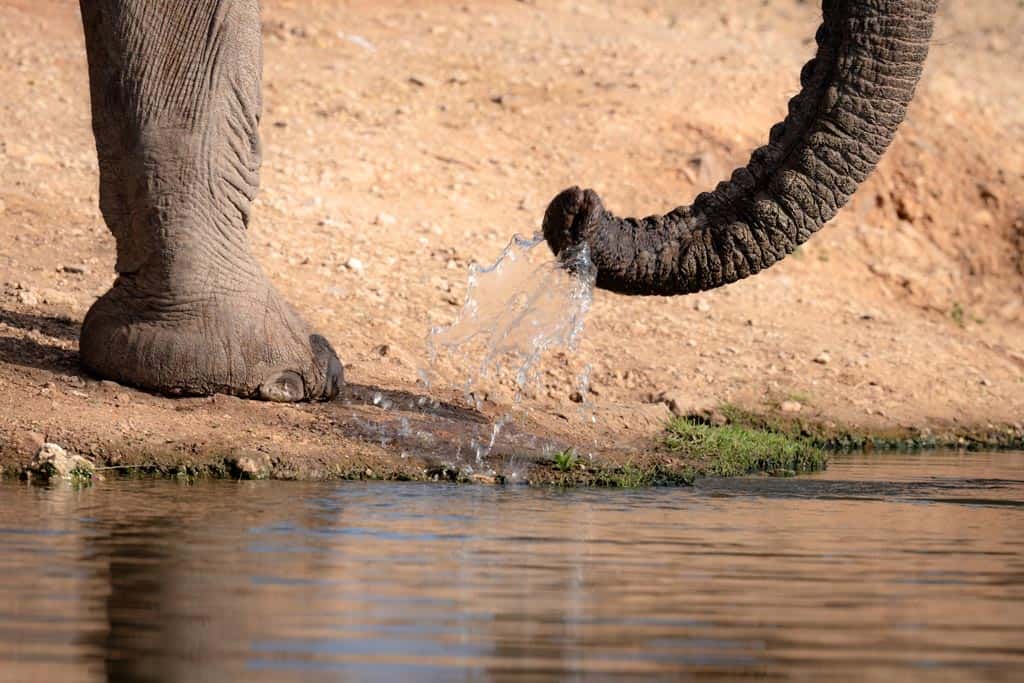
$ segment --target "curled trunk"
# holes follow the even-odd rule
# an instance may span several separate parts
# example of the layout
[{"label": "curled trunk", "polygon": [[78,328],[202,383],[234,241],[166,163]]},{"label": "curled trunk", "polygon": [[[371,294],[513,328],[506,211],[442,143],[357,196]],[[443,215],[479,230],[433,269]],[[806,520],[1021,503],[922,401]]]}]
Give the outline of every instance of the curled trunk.
[{"label": "curled trunk", "polygon": [[596,192],[573,187],[561,193],[551,202],[544,217],[544,234],[556,254],[571,245],[586,241],[598,271],[597,286],[626,294],[675,295],[715,288],[757,273],[785,257],[833,217],[868,176],[892,140],[912,98],[927,55],[937,0],[823,0],[823,22],[817,32],[817,54],[801,71],[801,92],[790,101],[787,119],[772,128],[768,144],[754,151],[748,164],[710,192],[700,194],[691,206],[678,208],[663,216],[622,219],[605,210]]}]

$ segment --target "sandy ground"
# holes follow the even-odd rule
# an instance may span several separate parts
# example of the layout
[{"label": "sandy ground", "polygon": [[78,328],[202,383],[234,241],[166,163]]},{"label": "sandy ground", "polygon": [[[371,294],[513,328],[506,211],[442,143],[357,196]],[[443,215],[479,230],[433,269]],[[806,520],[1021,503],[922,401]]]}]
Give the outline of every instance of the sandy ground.
[{"label": "sandy ground", "polygon": [[[492,261],[514,232],[533,233],[549,198],[569,184],[592,186],[619,213],[647,214],[685,203],[741,163],[781,116],[810,50],[818,13],[814,3],[779,0],[580,2],[265,2],[264,174],[251,232],[253,248],[274,281],[341,353],[351,385],[342,401],[316,406],[261,405],[230,398],[172,400],[93,380],[77,369],[77,331],[88,306],[113,280],[113,244],[97,211],[97,171],[89,124],[85,55],[75,4],[53,0],[1,0],[0,7],[0,438],[7,467],[16,470],[42,438],[59,441],[106,464],[226,462],[283,477],[422,472],[431,467],[423,452],[459,464],[458,446],[508,410],[500,398],[480,413],[463,406],[458,392],[432,389],[429,397],[451,402],[434,408],[416,378],[429,325],[452,321],[464,296],[468,263]],[[849,208],[794,256],[759,276],[703,296],[634,299],[599,293],[578,355],[556,355],[544,365],[542,386],[527,399],[518,427],[503,436],[508,453],[571,443],[584,452],[644,450],[671,412],[732,402],[750,410],[863,429],[951,433],[968,429],[1024,430],[1024,77],[1024,9],[1017,0],[946,4],[920,92],[892,150]],[[571,399],[581,362],[593,364],[589,420]],[[381,410],[381,389],[396,408]]]}]

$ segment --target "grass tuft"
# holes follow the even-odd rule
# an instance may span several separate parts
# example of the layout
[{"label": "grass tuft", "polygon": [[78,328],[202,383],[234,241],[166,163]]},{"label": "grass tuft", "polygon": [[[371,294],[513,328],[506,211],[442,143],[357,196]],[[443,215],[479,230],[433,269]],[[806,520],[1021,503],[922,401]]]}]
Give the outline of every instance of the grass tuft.
[{"label": "grass tuft", "polygon": [[665,439],[668,449],[694,463],[696,471],[701,475],[726,477],[765,472],[776,477],[823,470],[829,457],[809,440],[781,433],[734,425],[716,426],[695,422],[684,418],[676,418],[669,423]]},{"label": "grass tuft", "polygon": [[569,472],[578,462],[578,457],[573,450],[570,448],[555,453],[552,457],[552,462],[557,469],[562,472]]}]

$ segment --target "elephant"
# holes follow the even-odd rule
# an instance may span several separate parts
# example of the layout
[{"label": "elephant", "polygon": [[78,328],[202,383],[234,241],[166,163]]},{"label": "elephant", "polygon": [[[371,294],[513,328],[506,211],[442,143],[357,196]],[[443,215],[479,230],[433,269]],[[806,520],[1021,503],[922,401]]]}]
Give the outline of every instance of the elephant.
[{"label": "elephant", "polygon": [[[90,308],[81,327],[80,356],[84,368],[95,376],[167,395],[229,394],[273,401],[327,400],[336,396],[343,384],[343,367],[328,340],[310,330],[299,314],[277,293],[250,251],[247,238],[250,209],[259,184],[262,48],[258,0],[80,0],[87,55],[93,132],[99,165],[99,209],[116,242],[116,282]],[[633,295],[678,295],[721,286],[761,271],[787,255],[835,215],[871,171],[892,140],[918,83],[928,50],[937,0],[824,0],[815,56],[801,72],[801,92],[791,100],[786,120],[772,128],[768,144],[754,152],[747,166],[687,207],[643,219],[621,219],[608,212],[595,192],[574,187],[559,194],[544,212],[543,233],[555,255],[564,255],[570,246],[586,244],[597,268],[597,287]]]}]

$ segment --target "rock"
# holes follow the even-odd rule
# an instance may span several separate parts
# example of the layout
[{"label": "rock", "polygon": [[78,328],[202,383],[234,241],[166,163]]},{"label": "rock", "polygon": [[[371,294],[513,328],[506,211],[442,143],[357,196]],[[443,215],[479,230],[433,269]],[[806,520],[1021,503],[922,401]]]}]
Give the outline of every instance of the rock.
[{"label": "rock", "polygon": [[73,295],[54,289],[43,289],[39,294],[43,302],[48,304],[55,305],[76,306],[77,300]]},{"label": "rock", "polygon": [[702,298],[696,301],[694,305],[694,309],[699,312],[706,313],[711,311],[711,306],[709,302]]},{"label": "rock", "polygon": [[831,360],[830,354],[827,351],[823,351],[817,356],[813,360],[813,362],[823,365],[827,365]]},{"label": "rock", "polygon": [[59,375],[57,379],[64,383],[77,388],[82,388],[86,386],[86,381],[81,376],[75,375]]},{"label": "rock", "polygon": [[60,271],[71,274],[87,274],[87,268],[83,265],[62,265],[59,269]]},{"label": "rock", "polygon": [[53,443],[44,443],[36,453],[28,467],[28,472],[30,476],[46,481],[56,478],[68,480],[87,481],[100,478],[93,464],[81,456],[70,454],[62,447]]},{"label": "rock", "polygon": [[906,194],[897,197],[895,201],[897,217],[907,222],[914,223],[921,217],[922,211],[920,203],[915,197]]},{"label": "rock", "polygon": [[255,480],[268,478],[270,474],[271,464],[269,456],[260,452],[252,451],[247,451],[227,459],[226,463],[231,470],[234,476],[241,479],[250,479]]},{"label": "rock", "polygon": [[781,411],[785,413],[797,413],[801,412],[802,408],[802,404],[797,401],[789,400],[783,402],[780,406]]},{"label": "rock", "polygon": [[370,52],[376,52],[376,46],[368,40],[362,36],[355,34],[343,34],[339,32],[338,35],[351,43],[360,47]]},{"label": "rock", "polygon": [[995,223],[995,218],[991,211],[987,209],[981,209],[976,211],[971,218],[971,222],[975,225],[985,228],[991,228]]},{"label": "rock", "polygon": [[246,457],[235,459],[234,463],[241,474],[246,478],[258,478],[261,471],[261,469],[257,463],[252,458]]},{"label": "rock", "polygon": [[386,226],[391,226],[397,224],[397,218],[391,214],[385,213],[381,213],[376,216],[374,223],[377,225]]},{"label": "rock", "polygon": [[17,295],[18,301],[22,304],[30,306],[35,306],[39,304],[39,298],[32,290],[20,290]]},{"label": "rock", "polygon": [[360,259],[354,257],[350,257],[345,263],[345,267],[354,272],[361,274],[363,273],[365,269],[364,265]]}]

